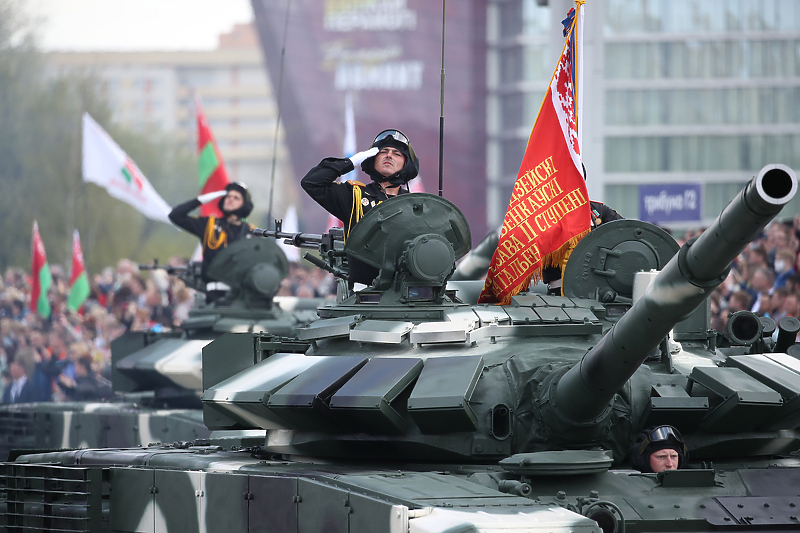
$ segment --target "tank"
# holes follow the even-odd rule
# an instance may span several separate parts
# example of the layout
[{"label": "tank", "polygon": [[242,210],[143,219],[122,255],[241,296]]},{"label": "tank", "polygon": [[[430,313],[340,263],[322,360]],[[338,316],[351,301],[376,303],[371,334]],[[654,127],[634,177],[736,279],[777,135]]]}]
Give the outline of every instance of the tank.
[{"label": "tank", "polygon": [[[203,348],[203,415],[210,430],[255,429],[267,431],[260,447],[228,449],[196,442],[131,449],[82,450],[27,455],[0,466],[7,527],[79,527],[84,530],[151,531],[534,532],[798,531],[800,472],[800,363],[790,353],[800,322],[768,323],[749,313],[734,315],[723,333],[710,329],[706,298],[725,279],[731,262],[795,194],[798,182],[790,168],[773,164],[761,170],[700,237],[679,248],[667,233],[654,226],[626,219],[602,225],[578,243],[566,267],[564,298],[524,292],[504,306],[466,304],[446,282],[469,247],[470,232],[463,216],[448,200],[428,194],[408,194],[371,209],[351,233],[344,250],[381,271],[372,286],[319,309],[320,318],[290,339],[262,333],[226,333]],[[683,433],[691,457],[689,468],[648,474],[630,469],[625,456],[641,428],[671,423]]]},{"label": "tank", "polygon": [[[170,332],[136,331],[127,332],[111,343],[113,397],[108,401],[94,401],[0,405],[0,458],[5,459],[10,450],[41,450],[69,448],[127,447],[159,442],[187,441],[212,438],[210,430],[203,423],[200,398],[202,391],[202,348],[224,332],[269,332],[279,335],[294,335],[295,329],[316,319],[316,308],[322,300],[275,297],[281,282],[288,274],[288,263],[284,254],[272,239],[247,239],[233,243],[217,256],[210,266],[210,274],[226,283],[232,288],[222,301],[206,305],[202,293],[179,330]],[[181,277],[189,287],[201,289],[199,263],[186,268],[160,267],[156,265],[142,265],[141,269],[161,269]]]}]

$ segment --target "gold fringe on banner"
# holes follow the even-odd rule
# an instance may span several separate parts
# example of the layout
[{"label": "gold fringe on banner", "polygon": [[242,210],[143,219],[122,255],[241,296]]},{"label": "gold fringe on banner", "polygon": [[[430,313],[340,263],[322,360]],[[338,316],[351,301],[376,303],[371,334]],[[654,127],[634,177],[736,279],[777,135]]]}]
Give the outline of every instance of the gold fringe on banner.
[{"label": "gold fringe on banner", "polygon": [[[499,305],[506,305],[510,304],[512,297],[518,294],[532,284],[540,282],[542,278],[542,269],[552,266],[559,266],[562,271],[562,280],[563,278],[563,273],[566,263],[575,247],[582,238],[589,233],[590,229],[583,232],[571,238],[560,247],[543,258],[541,266],[530,275],[512,289],[506,296],[499,300]],[[563,294],[563,280],[562,282],[562,296]]]}]

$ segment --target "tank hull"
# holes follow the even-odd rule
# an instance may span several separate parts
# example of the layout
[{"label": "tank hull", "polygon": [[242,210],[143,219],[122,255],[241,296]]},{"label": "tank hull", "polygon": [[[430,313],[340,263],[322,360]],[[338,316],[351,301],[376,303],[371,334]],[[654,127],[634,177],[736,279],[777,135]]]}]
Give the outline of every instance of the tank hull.
[{"label": "tank hull", "polygon": [[[13,463],[0,464],[0,482],[5,495],[2,531],[13,531],[16,526],[46,524],[52,528],[70,524],[89,531],[210,532],[360,532],[539,531],[597,533],[604,531],[649,532],[753,531],[797,531],[796,495],[786,488],[800,485],[800,463],[794,459],[739,467],[734,464],[718,464],[715,470],[692,470],[646,475],[629,470],[609,470],[584,474],[514,475],[495,465],[411,465],[407,463],[314,463],[254,457],[248,452],[225,452],[212,447],[169,448],[152,447],[144,449],[114,450],[86,450],[26,456]],[[60,486],[65,489],[42,500],[41,486]]]}]

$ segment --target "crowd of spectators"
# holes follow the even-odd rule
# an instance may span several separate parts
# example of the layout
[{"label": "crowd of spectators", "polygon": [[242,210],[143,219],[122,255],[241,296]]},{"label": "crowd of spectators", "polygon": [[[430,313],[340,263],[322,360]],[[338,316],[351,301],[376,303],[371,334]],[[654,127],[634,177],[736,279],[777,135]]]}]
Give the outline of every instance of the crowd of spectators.
[{"label": "crowd of spectators", "polygon": [[[53,283],[48,295],[52,311],[47,320],[30,311],[30,277],[22,268],[8,268],[0,282],[0,402],[89,400],[107,398],[112,394],[110,380],[111,342],[126,331],[160,331],[177,328],[188,315],[199,296],[180,279],[162,269],[142,272],[134,262],[122,258],[114,268],[109,267],[92,277],[90,296],[77,313],[67,308],[68,276],[64,269],[55,264],[51,268]],[[749,310],[777,321],[786,316],[800,317],[800,216],[774,222],[748,246],[735,261],[728,277],[710,297],[712,328],[723,332],[729,314],[741,310]],[[282,284],[277,296],[326,298],[336,293],[335,282],[332,276],[319,269],[291,262],[290,273]],[[699,234],[702,230],[693,230],[678,239],[679,245]],[[182,267],[187,263],[174,257],[167,266]]]},{"label": "crowd of spectators", "polygon": [[[91,277],[91,293],[77,313],[67,307],[69,275],[60,265],[51,265],[53,283],[48,294],[52,312],[46,320],[30,310],[30,275],[20,268],[8,268],[0,283],[0,403],[21,403],[25,401],[76,401],[109,398],[112,394],[110,380],[111,342],[126,331],[163,331],[177,328],[188,316],[199,295],[175,275],[168,275],[164,269],[141,271],[137,264],[127,259],[121,259],[115,268],[109,267]],[[335,285],[331,276],[318,269],[292,263],[290,275],[282,284],[279,295],[305,297],[326,297],[335,294]],[[178,267],[187,266],[185,261],[173,257],[165,266]]]},{"label": "crowd of spectators", "polygon": [[[788,316],[800,318],[800,215],[796,215],[793,219],[782,219],[773,222],[737,257],[726,280],[713,292],[710,299],[711,315],[711,327],[719,332],[724,331],[729,315],[737,311],[746,310],[771,318],[777,323],[781,318]],[[687,240],[700,234],[701,230],[689,231],[678,243],[682,244]]]}]

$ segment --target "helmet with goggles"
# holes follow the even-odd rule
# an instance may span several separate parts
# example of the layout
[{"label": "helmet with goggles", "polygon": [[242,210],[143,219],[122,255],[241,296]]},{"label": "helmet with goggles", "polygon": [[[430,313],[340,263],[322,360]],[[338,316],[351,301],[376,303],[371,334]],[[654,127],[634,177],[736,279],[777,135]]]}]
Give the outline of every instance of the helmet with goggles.
[{"label": "helmet with goggles", "polygon": [[667,425],[664,425],[643,431],[638,435],[635,442],[630,451],[630,461],[632,467],[642,472],[652,472],[649,461],[650,455],[658,451],[666,449],[673,449],[678,453],[679,459],[678,468],[684,468],[688,461],[688,449],[680,433],[675,427]]},{"label": "helmet with goggles", "polygon": [[225,192],[237,191],[242,195],[243,201],[243,205],[234,211],[229,212],[224,209],[224,203],[226,196],[221,197],[218,202],[218,207],[226,217],[233,214],[237,216],[241,219],[246,218],[252,211],[253,207],[252,198],[246,184],[237,181],[229,183],[225,188]]},{"label": "helmet with goggles", "polygon": [[404,185],[417,176],[419,171],[419,161],[412,146],[407,136],[400,131],[395,129],[388,129],[379,133],[375,138],[370,147],[375,147],[381,149],[388,147],[392,147],[398,150],[403,154],[405,161],[403,168],[397,172],[389,176],[385,176],[379,173],[375,168],[375,156],[366,159],[361,166],[362,170],[370,176],[373,181],[378,182],[388,182],[394,186],[399,186]]}]

